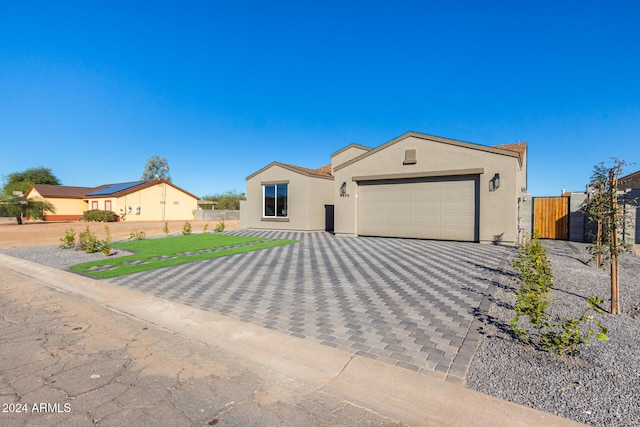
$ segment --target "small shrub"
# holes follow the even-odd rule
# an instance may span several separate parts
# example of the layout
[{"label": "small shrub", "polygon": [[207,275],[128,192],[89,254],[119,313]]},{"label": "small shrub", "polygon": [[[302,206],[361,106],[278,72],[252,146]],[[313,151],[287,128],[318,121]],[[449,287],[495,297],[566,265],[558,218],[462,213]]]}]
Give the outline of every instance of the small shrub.
[{"label": "small shrub", "polygon": [[94,209],[92,210],[84,211],[83,217],[85,221],[94,222],[117,222],[117,216],[115,212],[108,210],[102,210]]},{"label": "small shrub", "polygon": [[207,233],[209,225],[209,223],[205,223],[203,227],[203,233]]},{"label": "small shrub", "polygon": [[591,310],[601,314],[605,312],[597,306],[604,302],[601,298],[594,296],[586,299],[589,306],[583,310],[580,317],[576,319],[572,318],[568,318],[565,322],[558,324],[549,324],[550,329],[540,336],[542,346],[547,350],[556,354],[575,354],[577,351],[577,346],[581,344],[589,344],[592,337],[595,335],[598,340],[604,341],[608,340],[608,328],[602,326],[600,322],[596,321],[595,323],[600,330],[597,334],[590,325],[584,333],[580,329],[581,323],[587,323],[591,324],[594,320],[593,316],[588,314]]},{"label": "small shrub", "polygon": [[214,229],[215,232],[220,232],[224,231],[225,227],[225,225],[224,218],[217,223],[217,224]]},{"label": "small shrub", "polygon": [[95,233],[89,229],[88,225],[87,228],[78,235],[79,244],[79,248],[87,253],[94,253],[101,252],[105,255],[111,255],[111,237],[109,228],[105,225],[105,232],[106,236],[104,240],[98,239]]},{"label": "small shrub", "polygon": [[[593,322],[593,316],[588,313],[592,311],[599,313],[604,313],[597,305],[604,303],[602,299],[596,296],[586,299],[588,305],[577,319],[571,317],[562,322],[554,323],[549,321],[548,307],[551,300],[548,294],[553,285],[553,277],[546,251],[536,236],[519,250],[519,255],[511,264],[520,275],[521,285],[517,295],[517,302],[514,308],[516,316],[511,319],[510,326],[515,336],[523,342],[533,344],[536,348],[556,354],[576,354],[578,345],[590,343],[591,337],[595,335],[598,340],[608,340],[607,334],[608,330],[598,321],[594,322],[600,330],[597,334],[590,325],[584,332],[580,329],[581,324]],[[521,316],[526,316],[529,322],[538,332],[536,341],[532,343],[532,335],[525,329],[519,327]]]},{"label": "small shrub", "polygon": [[86,230],[82,231],[79,235],[79,243],[80,249],[88,253],[95,253],[101,251],[101,242],[97,238],[94,232],[90,230],[88,226],[87,226]]},{"label": "small shrub", "polygon": [[520,249],[517,257],[511,265],[520,273],[522,283],[517,294],[517,303],[514,308],[517,314],[511,321],[512,329],[521,339],[525,340],[525,330],[517,328],[518,321],[521,316],[528,316],[530,322],[537,330],[544,326],[548,318],[547,309],[551,300],[548,294],[553,284],[553,277],[546,251],[536,236]]},{"label": "small shrub", "polygon": [[111,237],[109,228],[106,224],[104,228],[105,232],[105,239],[99,243],[101,246],[100,251],[103,255],[108,256],[111,254]]},{"label": "small shrub", "polygon": [[168,225],[168,221],[167,223],[166,221],[163,227],[163,229],[162,229],[166,236],[167,234],[168,236],[169,230]]},{"label": "small shrub", "polygon": [[192,228],[191,224],[187,221],[186,220],[182,230],[182,234],[185,235],[190,235],[192,232]]},{"label": "small shrub", "polygon": [[142,230],[135,229],[131,231],[128,241],[137,241],[146,240],[147,236],[146,235],[146,231]]},{"label": "small shrub", "polygon": [[63,249],[67,249],[72,248],[76,245],[76,233],[74,229],[73,228],[69,228],[65,230],[65,235],[61,238],[60,239],[61,243],[59,247]]}]

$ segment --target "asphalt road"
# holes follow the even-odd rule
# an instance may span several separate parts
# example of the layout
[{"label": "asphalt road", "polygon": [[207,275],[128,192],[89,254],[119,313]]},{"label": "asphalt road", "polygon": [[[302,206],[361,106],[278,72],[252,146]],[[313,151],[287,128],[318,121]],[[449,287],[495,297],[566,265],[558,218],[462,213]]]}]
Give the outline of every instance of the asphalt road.
[{"label": "asphalt road", "polygon": [[340,398],[267,369],[263,369],[216,348],[105,308],[83,297],[59,292],[0,266],[0,414],[0,426],[52,425],[79,426],[121,426],[125,425],[152,426],[216,425],[223,426],[316,426],[394,426],[398,423]]}]

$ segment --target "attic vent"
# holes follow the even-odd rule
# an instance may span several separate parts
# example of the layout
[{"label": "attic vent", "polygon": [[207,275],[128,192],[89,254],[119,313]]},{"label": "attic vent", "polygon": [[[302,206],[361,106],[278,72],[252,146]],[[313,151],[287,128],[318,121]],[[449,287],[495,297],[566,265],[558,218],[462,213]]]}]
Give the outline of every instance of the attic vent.
[{"label": "attic vent", "polygon": [[415,164],[417,163],[416,154],[416,149],[407,149],[409,150],[405,150],[405,158],[403,162],[403,165],[408,165]]}]

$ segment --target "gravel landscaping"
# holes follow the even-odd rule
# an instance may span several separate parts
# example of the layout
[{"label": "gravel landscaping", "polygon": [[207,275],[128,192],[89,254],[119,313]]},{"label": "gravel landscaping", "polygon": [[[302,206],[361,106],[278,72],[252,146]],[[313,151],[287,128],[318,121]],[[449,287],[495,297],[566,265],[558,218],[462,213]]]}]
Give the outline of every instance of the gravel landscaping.
[{"label": "gravel landscaping", "polygon": [[[620,293],[623,315],[594,315],[609,331],[609,341],[603,342],[593,339],[591,344],[580,347],[580,354],[573,356],[557,356],[536,350],[517,341],[509,332],[509,322],[515,313],[512,308],[516,301],[512,279],[514,272],[510,265],[494,295],[482,340],[472,362],[466,381],[469,388],[593,426],[640,426],[640,405],[638,401],[640,394],[640,258],[632,254],[623,254],[620,264]],[[605,309],[609,309],[610,287],[609,272],[586,264],[590,257],[585,244],[560,241],[544,241],[555,278],[555,287],[551,294],[550,312],[558,319],[577,317],[587,305],[584,298],[597,295],[605,300]]]},{"label": "gravel landscaping", "polygon": [[[31,261],[62,270],[68,270],[71,266],[86,262],[102,260],[107,258],[102,253],[85,253],[84,251],[72,249],[60,249],[59,246],[43,246],[39,247],[12,248],[0,250],[0,252],[14,257]],[[113,249],[111,254],[108,258],[125,256],[133,254],[130,252],[119,249]]]}]

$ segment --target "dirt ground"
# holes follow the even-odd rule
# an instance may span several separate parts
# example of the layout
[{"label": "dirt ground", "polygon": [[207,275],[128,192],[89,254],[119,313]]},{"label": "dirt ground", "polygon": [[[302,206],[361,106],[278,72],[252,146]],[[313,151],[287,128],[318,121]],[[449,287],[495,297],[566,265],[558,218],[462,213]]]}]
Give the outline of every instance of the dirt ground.
[{"label": "dirt ground", "polygon": [[[148,237],[165,235],[163,229],[165,222],[161,221],[103,223],[87,222],[31,222],[20,225],[16,224],[14,219],[3,219],[0,223],[0,249],[37,246],[51,246],[60,244],[60,240],[65,234],[65,229],[72,228],[78,233],[89,227],[100,238],[104,238],[105,233],[104,226],[108,225],[112,240],[125,240],[129,238],[131,232],[135,230],[143,230]],[[203,232],[204,226],[208,223],[208,231],[212,232],[218,221],[202,221],[190,220],[193,234]],[[180,234],[186,221],[168,221],[169,234]],[[239,220],[226,220],[225,225],[225,230],[234,230],[239,229]]]}]

